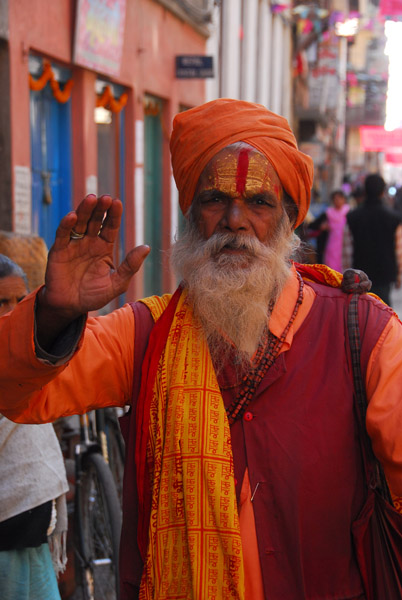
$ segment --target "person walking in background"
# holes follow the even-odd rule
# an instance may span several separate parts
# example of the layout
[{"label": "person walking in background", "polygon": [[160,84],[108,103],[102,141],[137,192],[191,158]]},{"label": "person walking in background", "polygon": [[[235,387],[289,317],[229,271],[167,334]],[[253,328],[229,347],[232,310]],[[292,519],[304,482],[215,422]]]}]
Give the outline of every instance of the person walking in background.
[{"label": "person walking in background", "polygon": [[310,237],[317,236],[317,262],[322,263],[330,267],[339,272],[342,272],[342,256],[343,232],[346,221],[346,216],[349,210],[349,206],[345,194],[340,188],[331,192],[331,206],[309,225]]},{"label": "person walking in background", "polygon": [[371,292],[377,294],[385,303],[390,304],[390,291],[393,283],[399,288],[401,284],[402,268],[402,232],[401,217],[384,204],[383,198],[386,186],[384,179],[378,174],[369,174],[365,180],[365,198],[362,204],[348,213],[344,236],[343,269],[351,267],[365,271],[372,282]]},{"label": "person walking in background", "polygon": [[[68,489],[62,453],[52,424],[36,425],[16,424],[0,414],[0,596],[2,600],[60,600],[56,574],[65,568],[65,539],[67,528],[67,514],[65,494]],[[28,293],[27,278],[21,268],[7,257],[0,253],[0,316],[12,310]]]}]

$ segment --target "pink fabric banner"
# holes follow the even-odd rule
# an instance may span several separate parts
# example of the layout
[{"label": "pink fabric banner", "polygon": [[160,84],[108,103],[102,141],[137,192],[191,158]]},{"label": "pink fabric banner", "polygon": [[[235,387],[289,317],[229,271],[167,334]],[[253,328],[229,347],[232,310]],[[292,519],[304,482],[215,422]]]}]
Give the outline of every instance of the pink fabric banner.
[{"label": "pink fabric banner", "polygon": [[402,0],[380,0],[379,11],[380,16],[387,17],[402,17]]},{"label": "pink fabric banner", "polygon": [[402,165],[402,151],[400,152],[386,152],[385,155],[385,161],[389,163]]},{"label": "pink fabric banner", "polygon": [[377,126],[363,126],[359,128],[360,135],[361,149],[364,151],[386,151],[388,150],[396,152],[402,151],[402,129],[396,129],[392,131],[386,131],[383,127]]}]

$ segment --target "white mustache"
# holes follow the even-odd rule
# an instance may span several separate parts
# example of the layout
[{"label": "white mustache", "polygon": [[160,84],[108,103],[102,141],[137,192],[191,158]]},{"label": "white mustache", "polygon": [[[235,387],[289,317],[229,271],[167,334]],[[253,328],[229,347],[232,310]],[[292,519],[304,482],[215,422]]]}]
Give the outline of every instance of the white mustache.
[{"label": "white mustache", "polygon": [[209,256],[213,256],[220,253],[225,247],[238,250],[247,250],[251,255],[256,256],[261,252],[261,250],[266,248],[257,238],[249,235],[245,235],[228,233],[215,233],[207,240],[203,244],[204,255]]}]

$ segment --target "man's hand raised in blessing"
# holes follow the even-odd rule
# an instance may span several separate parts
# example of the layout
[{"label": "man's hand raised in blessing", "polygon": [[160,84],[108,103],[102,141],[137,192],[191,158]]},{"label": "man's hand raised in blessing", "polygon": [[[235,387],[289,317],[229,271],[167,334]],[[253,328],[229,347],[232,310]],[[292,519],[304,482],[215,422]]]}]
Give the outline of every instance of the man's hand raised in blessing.
[{"label": "man's hand raised in blessing", "polygon": [[36,320],[38,340],[44,348],[50,345],[61,331],[76,318],[90,311],[99,309],[127,290],[131,278],[139,269],[150,250],[148,246],[139,246],[130,251],[117,269],[113,263],[113,248],[118,235],[122,213],[122,202],[105,195],[98,198],[94,195],[88,195],[79,205],[76,210],[67,214],[61,221],[57,230],[55,242],[50,250],[45,278],[45,285],[38,296]]}]

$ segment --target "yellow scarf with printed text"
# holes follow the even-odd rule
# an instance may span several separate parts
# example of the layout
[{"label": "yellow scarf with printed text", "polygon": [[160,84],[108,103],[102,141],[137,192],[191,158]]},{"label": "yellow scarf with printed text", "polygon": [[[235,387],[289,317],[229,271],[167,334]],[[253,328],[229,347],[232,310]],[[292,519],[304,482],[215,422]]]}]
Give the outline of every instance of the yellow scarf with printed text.
[{"label": "yellow scarf with printed text", "polygon": [[[147,462],[150,477],[151,507],[147,548],[140,591],[140,600],[156,599],[229,600],[244,600],[244,579],[243,558],[235,489],[230,431],[225,409],[208,348],[201,327],[195,320],[184,290],[180,297],[159,363],[151,397]],[[170,296],[152,297],[144,300],[156,321],[167,306]]]}]

